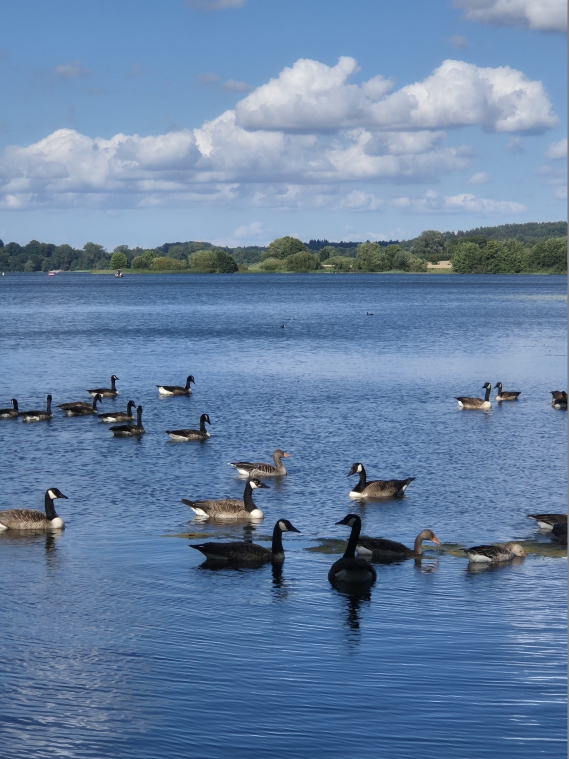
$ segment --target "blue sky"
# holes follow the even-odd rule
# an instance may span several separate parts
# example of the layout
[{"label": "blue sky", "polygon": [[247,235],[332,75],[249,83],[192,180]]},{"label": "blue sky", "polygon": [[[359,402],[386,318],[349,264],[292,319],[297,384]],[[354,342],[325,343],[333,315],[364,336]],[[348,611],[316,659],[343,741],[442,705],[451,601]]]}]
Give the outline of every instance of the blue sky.
[{"label": "blue sky", "polygon": [[117,244],[152,246],[175,240],[207,240],[223,244],[261,244],[288,233],[305,239],[406,239],[426,229],[461,229],[512,222],[559,220],[566,217],[566,13],[564,0],[401,0],[397,3],[362,0],[179,0],[79,3],[68,0],[23,0],[0,7],[0,77],[3,107],[0,117],[0,238],[25,243],[32,239],[82,246],[89,239],[112,249]]}]

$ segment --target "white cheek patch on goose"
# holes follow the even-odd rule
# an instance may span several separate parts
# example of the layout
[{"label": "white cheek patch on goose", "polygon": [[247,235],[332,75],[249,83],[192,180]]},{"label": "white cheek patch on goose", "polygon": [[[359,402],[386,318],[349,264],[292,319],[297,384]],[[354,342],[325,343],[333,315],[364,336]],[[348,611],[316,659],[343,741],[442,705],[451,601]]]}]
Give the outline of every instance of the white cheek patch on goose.
[{"label": "white cheek patch on goose", "polygon": [[51,499],[57,499],[57,497],[54,492],[55,491],[51,490],[52,489],[48,490],[48,494]]},{"label": "white cheek patch on goose", "polygon": [[357,472],[360,473],[362,472],[362,467],[360,464],[357,469]]},{"label": "white cheek patch on goose", "polygon": [[288,531],[288,529],[285,524],[281,521],[279,521],[279,527],[282,532]]}]

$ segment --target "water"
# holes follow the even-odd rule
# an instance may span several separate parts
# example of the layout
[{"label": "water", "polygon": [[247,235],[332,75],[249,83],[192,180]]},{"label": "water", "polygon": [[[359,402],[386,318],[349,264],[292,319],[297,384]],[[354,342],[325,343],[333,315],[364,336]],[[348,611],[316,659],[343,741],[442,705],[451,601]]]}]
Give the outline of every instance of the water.
[{"label": "water", "polygon": [[[45,488],[57,485],[70,499],[56,504],[68,528],[52,536],[0,535],[2,757],[240,758],[337,757],[556,757],[565,756],[565,552],[539,532],[526,513],[565,510],[566,414],[551,408],[549,390],[566,389],[566,278],[511,276],[143,276],[120,279],[82,275],[11,275],[0,279],[1,341],[0,406],[16,396],[22,409],[41,407],[49,391],[56,403],[88,399],[84,389],[108,384],[111,373],[118,374],[119,399],[104,401],[103,409],[123,409],[131,397],[144,408],[145,437],[117,440],[94,418],[66,418],[57,410],[51,423],[0,422],[2,485],[0,508],[42,508]],[[226,461],[267,460],[276,446],[289,452],[287,479],[254,495],[266,518],[252,534],[267,546],[275,519],[286,516],[303,534],[285,536],[286,559],[281,577],[270,568],[211,570],[187,544],[199,538],[243,538],[243,525],[205,525],[195,522],[179,498],[241,496],[244,485]],[[423,561],[378,567],[378,581],[369,593],[346,595],[328,585],[327,570],[347,541],[348,529],[334,524],[350,511],[362,515],[365,534],[386,536],[410,544],[421,528],[432,527],[443,545],[439,552],[431,545]],[[347,473],[354,461],[363,461],[370,477],[416,477],[403,499],[364,506],[350,500]],[[471,573],[459,547],[514,539],[524,542],[528,556],[517,565]],[[458,411],[454,395],[480,395],[486,379],[522,393],[521,400],[486,413]],[[212,437],[205,443],[172,443],[163,430],[196,425],[202,412],[210,413]],[[182,384],[190,372],[197,379],[193,396],[159,399],[156,383]]]}]

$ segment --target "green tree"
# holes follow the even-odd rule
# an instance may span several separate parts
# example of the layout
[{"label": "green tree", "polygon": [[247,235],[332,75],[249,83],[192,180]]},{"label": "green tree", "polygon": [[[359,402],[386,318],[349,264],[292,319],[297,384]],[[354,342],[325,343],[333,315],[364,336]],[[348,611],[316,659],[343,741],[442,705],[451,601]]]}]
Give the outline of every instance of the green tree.
[{"label": "green tree", "polygon": [[567,273],[567,237],[564,238],[551,238],[545,241],[537,243],[531,250],[526,253],[525,268],[530,271],[550,271],[553,273]]},{"label": "green tree", "polygon": [[191,254],[188,259],[191,269],[203,273],[213,273],[216,269],[216,259],[215,252],[210,249],[208,250],[199,250],[192,253]]},{"label": "green tree", "polygon": [[110,260],[110,264],[109,265],[111,269],[120,269],[128,267],[128,261],[127,256],[122,252],[118,251],[114,252]]},{"label": "green tree", "polygon": [[285,264],[284,261],[277,258],[265,258],[260,264],[259,269],[269,272],[270,271],[282,271]]},{"label": "green tree", "polygon": [[153,259],[150,265],[150,270],[186,270],[186,265],[184,261],[179,261],[179,260],[164,256],[160,257],[157,257]]},{"label": "green tree", "polygon": [[319,256],[309,253],[306,249],[285,257],[285,263],[287,271],[300,272],[304,272],[313,271],[320,268],[318,257]]},{"label": "green tree", "polygon": [[469,242],[454,245],[451,261],[453,270],[458,273],[483,273],[485,269],[484,251],[475,243]]},{"label": "green tree", "polygon": [[134,258],[130,266],[134,269],[150,269],[152,261],[156,256],[155,250],[150,249],[146,249],[139,255]]},{"label": "green tree", "polygon": [[217,250],[215,253],[215,264],[217,273],[233,273],[237,272],[239,268],[234,258],[223,250]]},{"label": "green tree", "polygon": [[405,263],[405,271],[418,273],[423,272],[427,272],[428,268],[428,264],[427,260],[419,257],[411,255],[407,259]]},{"label": "green tree", "polygon": [[276,239],[270,243],[267,250],[261,256],[262,261],[268,258],[274,258],[283,260],[289,256],[303,251],[307,251],[307,249],[303,242],[297,238],[286,236],[281,238]]},{"label": "green tree", "polygon": [[444,255],[445,243],[445,239],[442,233],[435,230],[426,230],[414,240],[411,250],[412,255],[428,260],[433,263],[438,263]]},{"label": "green tree", "polygon": [[390,263],[385,251],[378,243],[366,242],[357,246],[357,257],[360,262],[362,271],[373,272],[378,272],[390,270]]}]

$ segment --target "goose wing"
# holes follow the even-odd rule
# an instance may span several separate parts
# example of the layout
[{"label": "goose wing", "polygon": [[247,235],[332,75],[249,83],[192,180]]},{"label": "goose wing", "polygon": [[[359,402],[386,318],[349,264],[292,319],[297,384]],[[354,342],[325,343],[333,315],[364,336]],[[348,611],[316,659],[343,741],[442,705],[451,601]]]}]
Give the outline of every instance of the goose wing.
[{"label": "goose wing", "polygon": [[10,510],[0,511],[0,524],[9,529],[18,529],[34,527],[39,527],[45,525],[48,521],[46,515],[36,510],[26,509],[12,509]]},{"label": "goose wing", "polygon": [[205,433],[203,433],[199,430],[193,429],[181,429],[177,430],[166,430],[166,434],[171,435],[176,435],[182,437],[193,437],[191,436],[199,437],[204,436]]},{"label": "goose wing", "polygon": [[170,393],[186,393],[186,389],[184,387],[180,386],[157,385],[155,386],[159,388],[166,391]]},{"label": "goose wing", "polygon": [[374,554],[393,555],[402,556],[411,554],[413,552],[403,544],[399,542],[381,538],[371,538],[363,536],[358,539],[357,549],[361,546]]},{"label": "goose wing", "polygon": [[369,562],[362,558],[347,558],[343,557],[334,563],[330,569],[328,575],[329,582],[334,582],[338,580],[343,580],[349,582],[358,582],[375,581],[376,577],[376,570]]},{"label": "goose wing", "polygon": [[80,401],[78,402],[73,402],[58,404],[58,408],[64,410],[72,410],[84,408],[92,409],[92,404],[90,403]]},{"label": "goose wing", "polygon": [[182,503],[186,504],[195,511],[199,513],[200,511],[210,516],[241,514],[246,511],[244,501],[237,499],[231,499],[209,500],[193,501],[186,499],[182,499]]},{"label": "goose wing", "polygon": [[499,561],[511,557],[512,555],[511,551],[501,546],[487,545],[482,545],[464,549],[470,559],[477,556],[479,557],[483,557],[491,561]]},{"label": "goose wing", "polygon": [[526,516],[535,520],[539,523],[541,523],[552,526],[558,523],[567,523],[567,514],[561,514],[549,513],[547,514],[531,514]]},{"label": "goose wing", "polygon": [[101,420],[110,422],[127,421],[133,419],[133,415],[129,415],[125,412],[113,412],[109,413],[102,413],[98,415]]},{"label": "goose wing", "polygon": [[473,397],[460,396],[454,398],[464,406],[468,406],[472,408],[478,408],[483,406],[485,402],[484,400],[479,398]]},{"label": "goose wing", "polygon": [[202,552],[207,559],[214,560],[222,560],[232,562],[264,562],[272,560],[272,552],[264,547],[255,544],[243,543],[224,543],[210,542],[205,544],[191,545],[191,547]]},{"label": "goose wing", "polygon": [[369,497],[387,497],[397,495],[404,492],[409,483],[416,478],[409,478],[406,480],[389,480],[385,481],[379,480],[375,480],[368,483],[362,494]]},{"label": "goose wing", "polygon": [[501,397],[506,400],[516,400],[519,396],[521,393],[521,391],[517,392],[511,391],[506,392],[506,391],[501,392]]},{"label": "goose wing", "polygon": [[276,468],[272,465],[264,463],[238,462],[229,462],[229,464],[239,470],[247,471],[251,474],[259,473],[260,474],[275,474]]}]

